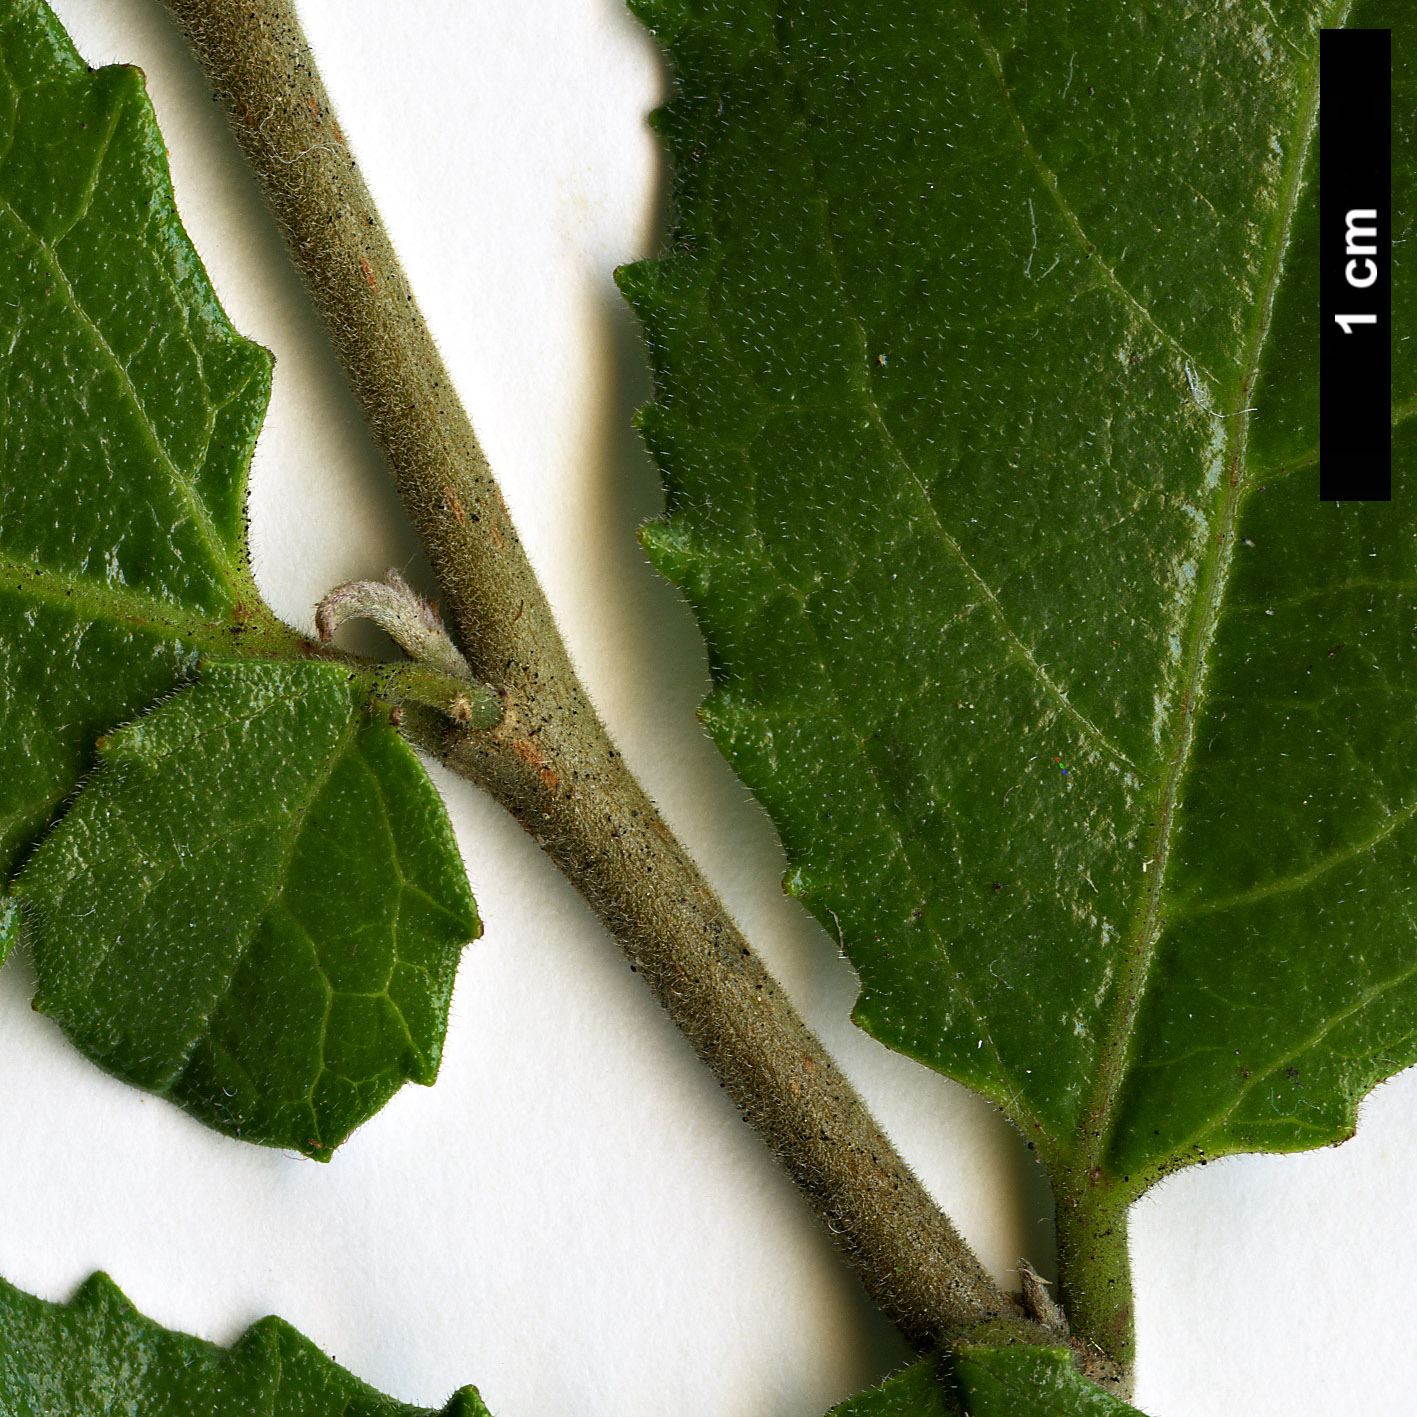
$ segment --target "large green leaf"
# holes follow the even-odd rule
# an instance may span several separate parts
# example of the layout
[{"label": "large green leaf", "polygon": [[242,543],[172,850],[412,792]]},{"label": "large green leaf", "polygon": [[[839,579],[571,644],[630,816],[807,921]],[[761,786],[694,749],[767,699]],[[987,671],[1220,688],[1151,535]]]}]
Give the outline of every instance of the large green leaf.
[{"label": "large green leaf", "polygon": [[[959,3],[762,4],[760,0],[633,0],[669,49],[676,94],[658,119],[674,160],[674,241],[668,257],[621,273],[651,340],[657,394],[642,423],[669,485],[668,515],[645,538],[656,563],[686,589],[707,634],[715,685],[702,716],[779,827],[789,858],[788,884],[842,940],[863,981],[856,1019],[880,1039],[973,1086],[1005,1108],[1047,1156],[1065,1206],[1107,1191],[1114,1205],[1174,1167],[1231,1150],[1303,1148],[1347,1136],[1364,1090],[1417,1056],[1417,940],[1410,883],[1417,787],[1411,732],[1417,555],[1411,502],[1334,506],[1317,502],[1315,126],[1318,29],[1330,25],[1392,26],[1399,61],[1395,211],[1412,231],[1413,19],[1398,5],[1251,0]],[[1396,244],[1396,478],[1417,465],[1410,245]]]},{"label": "large green leaf", "polygon": [[[434,1417],[433,1410],[392,1401],[339,1367],[289,1325],[272,1316],[252,1325],[230,1350],[159,1326],[139,1313],[106,1275],[94,1274],[66,1306],[37,1300],[0,1279],[0,1409],[9,1417],[106,1417],[118,1413],[159,1417]],[[438,1417],[490,1417],[475,1388],[461,1388],[438,1413]]]},{"label": "large green leaf", "polygon": [[[271,357],[233,331],[176,216],[162,142],[137,69],[88,70],[42,0],[13,0],[0,18],[0,552],[0,883],[6,882],[68,802],[74,804],[29,862],[11,900],[0,903],[0,958],[16,936],[21,900],[41,981],[40,1000],[86,1053],[120,1076],[170,1096],[221,1131],[324,1156],[408,1078],[430,1083],[437,1068],[455,959],[478,925],[446,816],[420,765],[370,704],[373,674],[307,660],[321,651],[279,623],[258,595],[248,564],[243,516],[247,470],[269,393]],[[246,656],[244,664],[210,662],[191,683],[201,655]],[[147,706],[182,686],[174,699],[131,723]]]}]

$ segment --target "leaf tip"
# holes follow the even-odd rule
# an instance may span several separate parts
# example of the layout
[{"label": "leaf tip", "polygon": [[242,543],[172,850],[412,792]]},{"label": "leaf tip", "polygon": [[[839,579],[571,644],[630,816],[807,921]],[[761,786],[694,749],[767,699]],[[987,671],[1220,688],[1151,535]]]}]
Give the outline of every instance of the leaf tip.
[{"label": "leaf tip", "polygon": [[312,1138],[308,1138],[298,1146],[301,1154],[308,1159],[327,1164],[332,1160],[339,1142],[330,1144],[321,1142]]},{"label": "leaf tip", "polygon": [[80,1284],[67,1306],[76,1310],[90,1310],[121,1314],[137,1314],[136,1308],[115,1282],[106,1272],[100,1270],[94,1272]]},{"label": "leaf tip", "polygon": [[441,1063],[441,1049],[435,1040],[433,1047],[425,1049],[410,1048],[405,1052],[402,1062],[402,1069],[406,1079],[420,1086],[431,1086],[436,1082]]},{"label": "leaf tip", "polygon": [[441,1413],[439,1417],[490,1417],[490,1412],[483,1401],[477,1388],[468,1384],[455,1392]]},{"label": "leaf tip", "polygon": [[663,0],[626,0],[627,8],[643,24],[652,31],[656,31],[667,17],[667,7]]},{"label": "leaf tip", "polygon": [[641,544],[655,569],[672,582],[682,584],[688,573],[693,551],[681,524],[667,517],[645,523],[640,529],[638,535]]},{"label": "leaf tip", "polygon": [[645,259],[620,265],[614,270],[613,277],[617,288],[635,313],[642,316],[642,309],[655,297],[660,263],[657,259]]}]

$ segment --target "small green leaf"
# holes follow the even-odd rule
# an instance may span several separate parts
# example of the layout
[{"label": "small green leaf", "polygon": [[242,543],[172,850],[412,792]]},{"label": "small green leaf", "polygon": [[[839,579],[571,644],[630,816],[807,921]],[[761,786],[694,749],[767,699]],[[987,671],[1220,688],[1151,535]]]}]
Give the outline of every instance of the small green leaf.
[{"label": "small green leaf", "polygon": [[[42,0],[14,0],[0,20],[0,335],[7,349],[0,389],[0,883],[30,856],[14,892],[26,905],[40,982],[40,1001],[84,1052],[118,1076],[166,1095],[226,1133],[324,1157],[407,1078],[430,1083],[436,1074],[457,953],[478,927],[458,853],[437,795],[406,745],[366,711],[373,677],[306,660],[313,647],[274,618],[252,581],[242,515],[249,462],[270,392],[271,356],[234,332],[176,215],[162,142],[137,69],[88,69]],[[0,901],[0,957],[18,933],[15,905]],[[72,798],[67,814],[36,852],[33,844]],[[185,683],[162,708],[134,717]],[[214,656],[191,685],[200,655]]]},{"label": "small green leaf", "polygon": [[15,0],[0,20],[0,339],[6,352],[0,398],[0,876],[5,879],[90,765],[93,739],[169,690],[199,649],[292,651],[298,640],[266,610],[249,575],[242,518],[248,465],[269,396],[271,356],[234,332],[176,215],[163,145],[138,70],[122,66],[89,71],[42,0]]},{"label": "small green leaf", "polygon": [[998,1346],[975,1344],[960,1346],[955,1352],[953,1367],[971,1417],[1063,1417],[1141,1417],[1137,1409],[1101,1389],[1080,1374],[1068,1349],[1014,1344]]},{"label": "small green leaf", "polygon": [[[119,1413],[151,1417],[434,1417],[434,1410],[393,1402],[334,1363],[289,1325],[274,1316],[257,1322],[229,1350],[162,1327],[141,1315],[107,1276],[99,1272],[86,1281],[68,1305],[41,1302],[0,1279],[0,1409],[9,1417],[110,1417]],[[436,1417],[489,1417],[476,1389],[467,1386],[456,1393]]]},{"label": "small green leaf", "polygon": [[638,0],[673,63],[676,96],[657,119],[675,160],[675,240],[667,258],[625,269],[621,284],[649,330],[657,393],[642,425],[668,482],[668,515],[645,535],[653,560],[690,595],[708,640],[715,686],[702,717],[778,826],[790,861],[787,883],[842,942],[863,979],[856,1020],[881,1040],[971,1085],[1002,1106],[1047,1157],[1065,1207],[1123,1203],[1168,1170],[1230,1150],[1304,1148],[1346,1137],[1363,1091],[1417,1057],[1417,939],[1409,863],[1417,833],[1417,759],[1408,746],[1417,681],[1415,503],[1320,505],[1314,305],[1318,31],[1328,25],[1391,27],[1395,38],[1395,460],[1399,487],[1417,469],[1417,281],[1411,280],[1416,32],[1410,5],[1250,0],[1016,6],[862,1],[848,7]]},{"label": "small green leaf", "polygon": [[956,1386],[938,1359],[927,1359],[896,1374],[877,1387],[854,1396],[831,1410],[825,1417],[965,1417],[965,1411],[956,1395]]},{"label": "small green leaf", "polygon": [[366,712],[346,670],[320,663],[210,662],[196,682],[101,743],[100,765],[75,803],[18,876],[14,892],[30,913],[40,986],[36,1006],[55,1017],[83,1051],[116,1076],[168,1096],[227,1133],[324,1157],[406,1080],[434,1081],[458,953],[479,932],[475,911],[441,801],[412,752],[387,722]]}]

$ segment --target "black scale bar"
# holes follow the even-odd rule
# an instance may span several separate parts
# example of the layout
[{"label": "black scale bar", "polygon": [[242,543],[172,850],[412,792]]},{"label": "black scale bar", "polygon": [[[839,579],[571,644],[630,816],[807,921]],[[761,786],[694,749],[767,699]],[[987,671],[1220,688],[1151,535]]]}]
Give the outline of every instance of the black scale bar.
[{"label": "black scale bar", "polygon": [[1391,32],[1387,30],[1322,30],[1320,40],[1320,409],[1321,429],[1320,496],[1322,500],[1391,500]]}]

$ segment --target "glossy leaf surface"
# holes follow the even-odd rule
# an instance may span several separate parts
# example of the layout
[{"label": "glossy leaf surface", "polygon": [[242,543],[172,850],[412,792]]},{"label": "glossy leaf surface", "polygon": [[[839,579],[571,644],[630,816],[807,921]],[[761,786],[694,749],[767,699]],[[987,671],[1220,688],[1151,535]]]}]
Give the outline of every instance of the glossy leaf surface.
[{"label": "glossy leaf surface", "polygon": [[[1417,547],[1411,504],[1318,504],[1314,181],[1318,29],[1329,24],[1392,26],[1398,65],[1394,210],[1412,219],[1412,19],[1398,6],[1332,3],[881,4],[769,7],[752,0],[636,0],[669,51],[677,89],[658,121],[674,158],[674,242],[668,257],[621,273],[650,337],[657,394],[642,423],[669,485],[668,516],[646,534],[654,561],[688,593],[709,640],[715,687],[702,716],[779,827],[790,861],[787,881],[843,944],[863,979],[856,1019],[881,1040],[973,1086],[1003,1106],[1054,1162],[1111,1177],[1131,1192],[1190,1159],[1247,1148],[1295,1149],[1343,1138],[1363,1090],[1416,1057],[1417,943],[1410,888],[1417,778],[1411,735]],[[1399,487],[1414,465],[1413,295],[1397,243],[1395,462]]]},{"label": "glossy leaf surface", "polygon": [[[273,618],[251,580],[242,521],[247,470],[269,393],[271,357],[233,331],[176,216],[161,138],[137,69],[88,70],[42,0],[16,0],[0,19],[0,330],[6,346],[0,413],[0,882],[27,861],[19,886],[46,1007],[85,1053],[121,1077],[169,1096],[224,1132],[324,1156],[408,1078],[430,1083],[437,1069],[456,955],[479,927],[443,807],[417,761],[343,669],[305,660],[312,647]],[[18,934],[14,900],[0,904],[0,956]],[[201,654],[251,656],[243,664],[210,661],[192,684]],[[72,797],[74,802],[35,854],[35,842]]]},{"label": "glossy leaf surface", "polygon": [[[271,1316],[251,1326],[230,1350],[162,1327],[141,1315],[105,1274],[94,1274],[66,1306],[31,1298],[0,1279],[0,1408],[10,1417],[107,1417],[118,1413],[157,1417],[373,1417],[434,1417],[434,1410],[391,1401],[338,1366],[289,1325]],[[438,1411],[438,1417],[490,1417],[475,1389],[466,1386]]]}]

